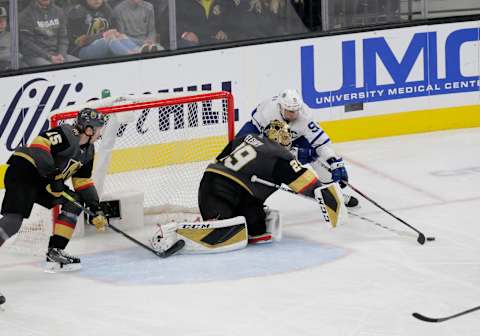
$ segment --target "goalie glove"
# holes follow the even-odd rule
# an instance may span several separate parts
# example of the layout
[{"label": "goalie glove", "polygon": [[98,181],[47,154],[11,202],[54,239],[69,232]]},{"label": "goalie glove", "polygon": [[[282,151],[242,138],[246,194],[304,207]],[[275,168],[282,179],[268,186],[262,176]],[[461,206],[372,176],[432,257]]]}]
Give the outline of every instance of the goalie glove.
[{"label": "goalie glove", "polygon": [[333,157],[329,159],[328,158],[327,162],[330,166],[330,170],[332,175],[332,178],[333,182],[339,182],[343,181],[348,182],[348,175],[342,158],[337,158]]},{"label": "goalie glove", "polygon": [[151,245],[154,250],[160,252],[166,251],[175,244],[178,240],[177,232],[176,231],[178,226],[176,222],[171,222],[166,224],[158,225],[159,229],[154,235],[151,240]]}]

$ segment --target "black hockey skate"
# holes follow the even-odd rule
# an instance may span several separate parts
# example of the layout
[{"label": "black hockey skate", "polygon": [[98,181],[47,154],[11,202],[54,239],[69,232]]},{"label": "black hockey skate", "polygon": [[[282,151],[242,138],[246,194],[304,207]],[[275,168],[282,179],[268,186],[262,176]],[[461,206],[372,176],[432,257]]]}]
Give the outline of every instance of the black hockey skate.
[{"label": "black hockey skate", "polygon": [[351,195],[343,194],[344,198],[344,202],[346,207],[350,209],[358,208],[359,206],[359,202],[357,198]]},{"label": "black hockey skate", "polygon": [[61,272],[75,271],[81,269],[81,263],[80,258],[70,255],[61,249],[55,248],[49,248],[49,249],[46,255],[46,267],[45,271],[50,273]]},{"label": "black hockey skate", "polygon": [[4,304],[6,301],[6,300],[5,296],[1,293],[0,294],[0,306]]}]

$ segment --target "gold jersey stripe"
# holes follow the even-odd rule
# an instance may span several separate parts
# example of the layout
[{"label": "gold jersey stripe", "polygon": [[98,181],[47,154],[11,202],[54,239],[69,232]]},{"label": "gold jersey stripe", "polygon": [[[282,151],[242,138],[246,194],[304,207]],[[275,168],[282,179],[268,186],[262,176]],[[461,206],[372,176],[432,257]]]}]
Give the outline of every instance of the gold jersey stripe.
[{"label": "gold jersey stripe", "polygon": [[84,178],[74,177],[76,178],[72,178],[72,184],[75,190],[80,189],[85,186],[91,184],[93,184],[93,182],[92,178]]},{"label": "gold jersey stripe", "polygon": [[289,187],[296,192],[300,192],[313,183],[317,180],[317,176],[316,175],[311,169],[307,169],[304,173],[295,180],[289,184]]},{"label": "gold jersey stripe", "polygon": [[70,240],[72,237],[74,230],[75,229],[60,223],[55,223],[54,232],[55,235],[57,235],[61,236]]},{"label": "gold jersey stripe", "polygon": [[48,150],[50,150],[51,144],[49,140],[41,136],[36,136],[38,137],[35,137],[31,144],[32,145],[40,145],[48,148]]},{"label": "gold jersey stripe", "polygon": [[218,174],[226,177],[232,180],[241,186],[248,192],[253,196],[253,193],[247,185],[239,179],[234,176],[231,175],[226,172],[213,168],[208,168],[207,167],[206,172],[210,172]]},{"label": "gold jersey stripe", "polygon": [[27,160],[36,168],[37,168],[36,164],[33,158],[27,154],[20,152],[14,152],[13,155],[21,157]]}]

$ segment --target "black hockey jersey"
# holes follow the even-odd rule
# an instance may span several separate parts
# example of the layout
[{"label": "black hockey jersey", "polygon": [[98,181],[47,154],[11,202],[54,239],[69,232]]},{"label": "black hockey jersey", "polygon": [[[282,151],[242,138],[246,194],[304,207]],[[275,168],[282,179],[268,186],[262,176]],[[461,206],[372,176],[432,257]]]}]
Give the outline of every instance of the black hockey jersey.
[{"label": "black hockey jersey", "polygon": [[91,204],[99,202],[92,178],[93,163],[95,151],[93,144],[88,143],[84,145],[80,146],[80,133],[71,125],[65,124],[58,127],[41,132],[29,145],[20,147],[13,153],[12,157],[21,157],[31,163],[37,170],[42,177],[46,179],[66,180],[72,177],[72,182],[73,186],[76,191],[82,191],[82,197],[86,202]]},{"label": "black hockey jersey", "polygon": [[219,174],[228,178],[247,190],[250,194],[261,201],[265,201],[276,189],[259,183],[255,183],[251,182],[251,177],[255,175],[260,178],[278,184],[286,184],[294,191],[313,197],[313,190],[321,185],[315,173],[312,169],[302,166],[289,151],[279,144],[261,135],[256,135],[250,134],[243,137],[236,138],[229,143],[218,157],[216,162],[211,164],[207,167],[206,172]]}]

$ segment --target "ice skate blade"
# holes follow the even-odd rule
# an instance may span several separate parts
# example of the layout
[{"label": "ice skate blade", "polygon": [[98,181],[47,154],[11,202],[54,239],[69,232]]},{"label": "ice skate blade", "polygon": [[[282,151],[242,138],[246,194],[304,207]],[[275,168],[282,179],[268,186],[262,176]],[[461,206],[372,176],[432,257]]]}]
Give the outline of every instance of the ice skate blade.
[{"label": "ice skate blade", "polygon": [[60,264],[56,262],[47,262],[46,261],[44,271],[47,273],[73,272],[81,269],[81,264]]}]

